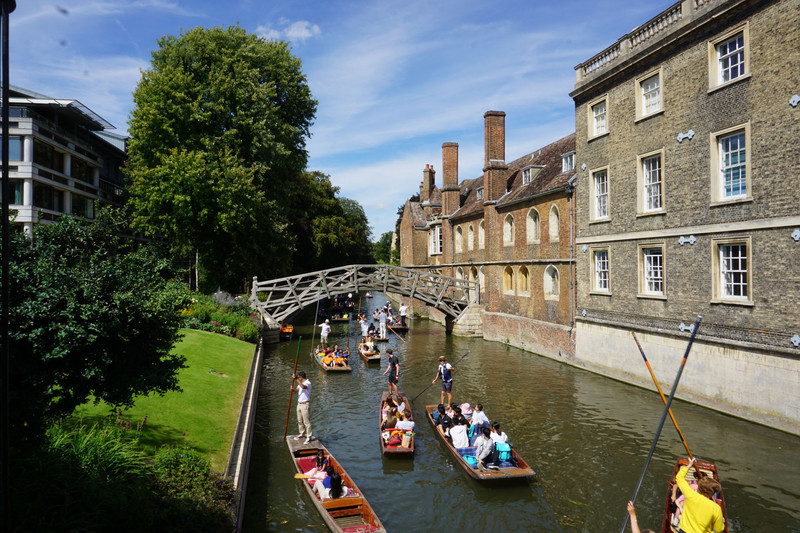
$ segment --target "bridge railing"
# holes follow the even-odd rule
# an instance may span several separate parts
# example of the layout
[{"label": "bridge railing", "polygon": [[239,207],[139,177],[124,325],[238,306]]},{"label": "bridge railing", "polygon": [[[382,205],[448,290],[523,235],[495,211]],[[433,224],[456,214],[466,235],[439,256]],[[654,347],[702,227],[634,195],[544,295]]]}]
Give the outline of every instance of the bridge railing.
[{"label": "bridge railing", "polygon": [[431,272],[389,265],[350,265],[260,282],[254,276],[250,300],[266,319],[280,322],[299,310],[316,303],[318,300],[352,292],[367,291],[389,292],[418,299],[456,318],[473,302],[479,302],[478,282],[464,279],[445,276]]}]

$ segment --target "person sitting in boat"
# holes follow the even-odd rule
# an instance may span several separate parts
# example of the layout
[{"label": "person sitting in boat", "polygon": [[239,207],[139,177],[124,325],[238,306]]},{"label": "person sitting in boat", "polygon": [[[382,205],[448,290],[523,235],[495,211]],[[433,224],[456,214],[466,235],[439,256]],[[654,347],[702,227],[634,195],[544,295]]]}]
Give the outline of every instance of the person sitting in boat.
[{"label": "person sitting in boat", "polygon": [[443,404],[439,404],[437,408],[438,416],[435,420],[435,425],[440,432],[445,436],[448,441],[450,441],[449,431],[452,426],[452,422],[451,418],[447,415]]},{"label": "person sitting in boat", "polygon": [[449,433],[452,443],[455,448],[465,448],[469,447],[468,426],[463,424],[454,423],[454,425],[450,428]]},{"label": "person sitting in boat", "polygon": [[321,360],[321,363],[326,366],[333,366],[334,361],[333,352],[331,351],[326,351],[324,355]]},{"label": "person sitting in boat", "polygon": [[455,413],[455,409],[454,409],[457,405],[458,404],[452,403],[445,407],[445,412],[451,419],[454,417]]},{"label": "person sitting in boat", "polygon": [[460,407],[456,405],[452,408],[454,413],[451,419],[454,426],[462,425],[468,428],[470,424],[466,417],[464,416]]},{"label": "person sitting in boat", "polygon": [[392,395],[388,395],[386,399],[382,404],[381,408],[382,414],[382,418],[386,417],[390,409],[397,410],[397,405]]},{"label": "person sitting in boat", "polygon": [[409,431],[413,431],[415,427],[415,423],[412,419],[412,414],[410,410],[406,408],[402,413],[402,419],[398,421],[395,427],[402,430]]},{"label": "person sitting in boat", "polygon": [[390,407],[387,412],[386,416],[382,419],[381,428],[382,430],[386,429],[395,428],[398,422],[396,407]]},{"label": "person sitting in boat", "polygon": [[680,530],[686,533],[703,533],[722,532],[724,528],[723,514],[720,505],[714,501],[715,494],[721,493],[721,485],[711,477],[703,477],[698,482],[697,492],[694,492],[685,478],[689,468],[695,464],[696,458],[691,458],[689,464],[681,467],[676,475],[675,480],[685,499],[679,525]]},{"label": "person sitting in boat", "polygon": [[347,366],[347,361],[343,356],[341,351],[339,352],[338,352],[334,358],[333,362],[334,366],[340,367],[344,367]]},{"label": "person sitting in boat", "polygon": [[466,403],[462,403],[459,407],[461,408],[462,413],[467,419],[470,423],[471,425],[471,420],[473,415],[473,411],[469,403],[465,402]]},{"label": "person sitting in boat", "polygon": [[476,448],[475,455],[477,462],[478,469],[482,471],[486,469],[486,463],[488,459],[490,459],[494,449],[494,444],[491,438],[491,431],[486,427],[481,427],[475,444]]},{"label": "person sitting in boat", "polygon": [[376,330],[376,326],[375,322],[373,322],[369,324],[367,331],[367,337],[374,337],[375,335]]},{"label": "person sitting in boat", "polygon": [[476,404],[472,414],[471,423],[472,438],[473,446],[474,444],[480,434],[482,428],[490,429],[490,423],[488,418],[484,413],[482,404]]},{"label": "person sitting in boat", "polygon": [[334,471],[332,467],[329,466],[328,475],[325,479],[316,481],[313,489],[319,496],[321,500],[340,498],[347,495],[349,489],[343,485],[340,474]]},{"label": "person sitting in boat", "polygon": [[330,466],[330,462],[328,457],[326,457],[324,451],[319,449],[315,458],[315,467],[305,473],[303,473],[311,478],[319,479],[323,479],[328,476],[326,469]]},{"label": "person sitting in boat", "polygon": [[[685,501],[685,497],[682,493],[678,495],[679,492],[677,483],[675,483],[672,488],[671,499],[671,506],[673,513],[673,525],[678,526],[683,509],[683,506]],[[697,490],[697,481],[694,479],[689,479],[687,482],[692,489],[696,492]]]},{"label": "person sitting in boat", "polygon": [[505,432],[501,431],[499,422],[494,422],[491,426],[491,438],[495,444],[500,443],[508,443],[508,438]]}]

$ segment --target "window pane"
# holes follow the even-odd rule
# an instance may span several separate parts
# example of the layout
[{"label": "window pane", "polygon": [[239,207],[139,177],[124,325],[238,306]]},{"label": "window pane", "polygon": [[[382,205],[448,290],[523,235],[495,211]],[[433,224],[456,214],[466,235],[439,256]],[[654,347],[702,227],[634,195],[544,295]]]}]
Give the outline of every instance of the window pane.
[{"label": "window pane", "polygon": [[595,263],[595,289],[600,290],[609,290],[608,264],[608,251],[598,251],[594,253]]},{"label": "window pane", "polygon": [[728,40],[717,45],[717,50],[719,74],[719,82],[722,83],[736,79],[744,74],[744,43],[743,32]]},{"label": "window pane", "polygon": [[732,135],[724,136],[719,139],[719,143],[722,195],[725,198],[732,198],[746,196],[747,192],[746,167],[746,141],[744,132],[739,132]]},{"label": "window pane", "polygon": [[595,194],[595,218],[604,218],[608,216],[608,190],[607,175],[606,171],[601,171],[594,174]]},{"label": "window pane", "polygon": [[645,205],[645,211],[661,210],[662,206],[661,181],[661,156],[654,156],[643,160],[644,193]]},{"label": "window pane", "polygon": [[721,289],[723,297],[740,298],[744,299],[748,297],[747,276],[747,248],[746,244],[741,243],[739,244],[723,245],[719,246],[720,261]]},{"label": "window pane", "polygon": [[663,294],[663,256],[661,248],[643,249],[644,269],[644,292],[648,294]]},{"label": "window pane", "polygon": [[660,86],[659,75],[657,74],[649,78],[648,78],[641,83],[643,113],[646,114],[651,113],[660,109]]},{"label": "window pane", "polygon": [[594,134],[597,135],[607,132],[606,115],[606,105],[605,100],[593,106],[592,108],[594,120]]}]

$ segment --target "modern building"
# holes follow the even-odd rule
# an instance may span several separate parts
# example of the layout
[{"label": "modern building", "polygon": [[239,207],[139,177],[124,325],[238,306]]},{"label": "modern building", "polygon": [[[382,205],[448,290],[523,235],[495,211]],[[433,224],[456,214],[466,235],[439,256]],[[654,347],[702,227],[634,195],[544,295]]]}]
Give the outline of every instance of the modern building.
[{"label": "modern building", "polygon": [[[426,165],[419,198],[406,201],[399,225],[401,266],[426,268],[445,275],[478,281],[480,289],[480,314],[484,339],[495,340],[554,357],[569,357],[574,347],[572,316],[574,308],[573,214],[572,207],[575,135],[571,135],[507,163],[505,159],[505,112],[489,111],[484,114],[485,147],[483,176],[458,182],[458,143],[448,142],[442,145],[442,189],[436,187],[433,166]],[[418,312],[443,321],[434,310],[408,302]]]},{"label": "modern building", "polygon": [[577,67],[575,88],[577,189],[575,193],[577,262],[576,357],[580,366],[644,386],[651,382],[630,332],[635,332],[664,387],[676,376],[696,316],[704,317],[678,389],[678,396],[696,403],[796,433],[800,432],[800,257],[800,160],[796,154],[800,128],[800,29],[800,1],[686,0],[676,3]]},{"label": "modern building", "polygon": [[121,169],[125,159],[125,137],[106,131],[114,127],[77,100],[53,98],[18,87],[11,86],[9,103],[10,125],[9,146],[10,172],[10,209],[16,213],[13,223],[30,232],[34,224],[51,222],[67,212],[90,219],[94,218],[97,208],[103,204],[121,205],[125,183]]}]

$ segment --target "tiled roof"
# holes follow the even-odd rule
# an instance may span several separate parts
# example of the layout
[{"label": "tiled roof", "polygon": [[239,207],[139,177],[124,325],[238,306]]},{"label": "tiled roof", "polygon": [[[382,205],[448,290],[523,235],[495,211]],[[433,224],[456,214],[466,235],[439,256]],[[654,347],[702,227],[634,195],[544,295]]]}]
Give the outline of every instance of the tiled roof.
[{"label": "tiled roof", "polygon": [[[575,134],[573,133],[540,149],[527,154],[509,163],[505,176],[507,191],[497,203],[498,207],[565,187],[576,171],[562,172],[562,155],[575,150]],[[483,176],[469,180],[464,180],[460,185],[462,200],[460,208],[453,214],[451,218],[460,218],[483,213],[483,201],[477,201],[477,189],[483,185]],[[528,166],[534,166],[534,172],[539,169],[530,183],[522,185],[522,169]]]}]

